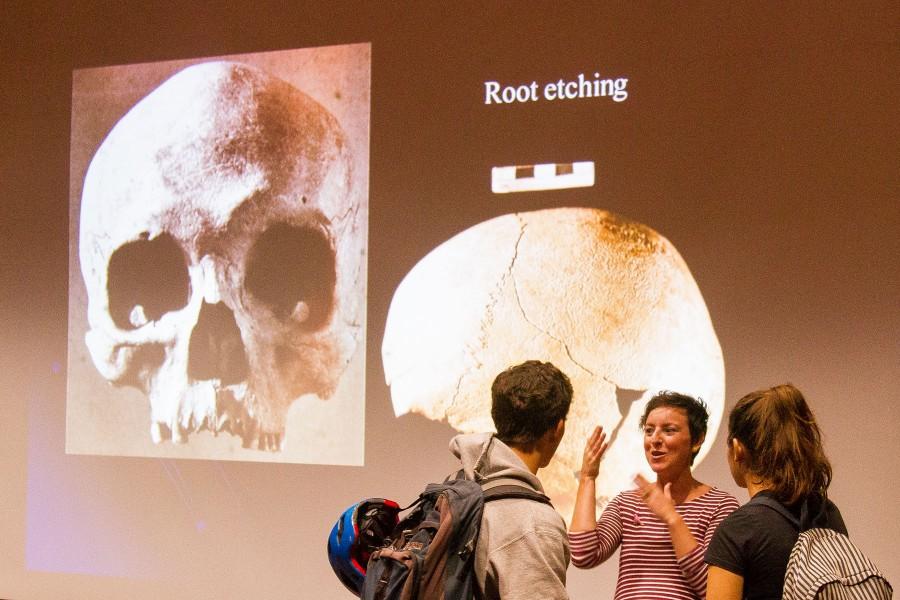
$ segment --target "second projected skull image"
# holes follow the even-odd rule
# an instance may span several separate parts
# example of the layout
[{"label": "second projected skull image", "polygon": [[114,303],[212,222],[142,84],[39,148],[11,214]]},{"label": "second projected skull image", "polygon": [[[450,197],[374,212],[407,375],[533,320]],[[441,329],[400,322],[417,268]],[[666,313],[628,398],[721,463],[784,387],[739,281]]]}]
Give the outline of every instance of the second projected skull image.
[{"label": "second projected skull image", "polygon": [[[410,270],[395,291],[388,314],[382,348],[384,371],[397,417],[412,412],[431,420],[445,421],[458,432],[493,431],[490,388],[496,375],[509,366],[531,359],[551,361],[569,376],[575,391],[563,438],[552,462],[540,473],[544,489],[565,519],[572,515],[585,439],[598,423],[607,431],[609,444],[597,482],[598,510],[621,490],[630,488],[635,473],[653,476],[644,458],[640,420],[649,399],[660,390],[678,390],[703,398],[710,412],[708,436],[714,438],[724,410],[725,374],[721,349],[701,292],[688,267],[673,244],[649,226],[598,208],[568,207],[507,214],[474,225],[437,246]],[[711,446],[706,443],[697,458],[698,465]]]},{"label": "second projected skull image", "polygon": [[[73,88],[73,165],[81,151],[85,168],[80,192],[73,172],[73,245],[70,272],[70,355],[67,450],[71,452],[350,464],[362,463],[368,179],[369,46],[361,44],[197,61],[193,63],[115,67],[77,72]],[[78,148],[76,134],[98,126],[109,108],[125,102],[134,81],[148,81],[150,89],[115,122],[91,156]],[[88,391],[98,376],[107,383],[99,399]],[[355,432],[360,443],[347,442],[347,434]],[[143,398],[141,411],[129,405]],[[108,415],[122,413],[119,424]]]}]

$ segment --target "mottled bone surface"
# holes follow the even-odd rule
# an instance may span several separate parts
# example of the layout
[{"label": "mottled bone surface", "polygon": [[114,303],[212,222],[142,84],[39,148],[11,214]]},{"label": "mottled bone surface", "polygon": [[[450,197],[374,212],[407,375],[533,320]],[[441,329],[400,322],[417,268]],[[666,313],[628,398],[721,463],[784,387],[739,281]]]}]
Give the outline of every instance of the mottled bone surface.
[{"label": "mottled bone surface", "polygon": [[[649,227],[597,209],[567,208],[506,215],[478,224],[435,248],[411,270],[395,292],[389,311],[382,350],[386,378],[397,416],[411,412],[446,422],[461,432],[492,430],[490,388],[493,378],[508,366],[533,358],[552,361],[572,378],[575,394],[564,439],[553,462],[539,474],[560,513],[570,518],[585,437],[596,424],[601,424],[613,439],[598,477],[598,505],[602,507],[615,493],[631,487],[634,473],[652,475],[645,460],[638,423],[646,402],[657,390],[670,389],[701,396],[710,406],[709,440],[713,439],[723,413],[724,369],[721,351],[702,296],[688,268],[672,244]],[[709,447],[708,441],[697,460],[699,464]]]},{"label": "mottled bone surface", "polygon": [[80,220],[79,258],[88,298],[88,331],[85,338],[95,367],[112,384],[139,388],[150,398],[152,440],[184,442],[195,431],[229,432],[240,437],[244,446],[276,451],[283,448],[287,411],[296,398],[311,394],[325,400],[331,395],[362,337],[364,308],[357,297],[364,278],[365,234],[357,189],[353,189],[352,156],[344,131],[331,113],[297,88],[256,68],[225,61],[198,64],[179,71],[134,106],[114,127],[93,157],[84,181]]}]

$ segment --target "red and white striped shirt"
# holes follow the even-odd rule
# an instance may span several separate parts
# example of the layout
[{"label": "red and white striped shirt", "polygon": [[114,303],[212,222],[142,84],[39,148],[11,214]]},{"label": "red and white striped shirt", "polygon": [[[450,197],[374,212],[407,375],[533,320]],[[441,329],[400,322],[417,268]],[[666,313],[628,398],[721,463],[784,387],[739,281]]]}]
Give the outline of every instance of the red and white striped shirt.
[{"label": "red and white striped shirt", "polygon": [[675,507],[699,544],[688,554],[677,560],[667,527],[643,502],[637,490],[623,492],[610,501],[593,531],[569,533],[572,563],[579,568],[591,568],[605,561],[621,546],[618,578],[614,600],[643,599],[651,598],[692,600],[705,598],[707,574],[704,554],[716,528],[725,517],[738,508],[738,501],[726,492],[713,488],[701,496]]}]

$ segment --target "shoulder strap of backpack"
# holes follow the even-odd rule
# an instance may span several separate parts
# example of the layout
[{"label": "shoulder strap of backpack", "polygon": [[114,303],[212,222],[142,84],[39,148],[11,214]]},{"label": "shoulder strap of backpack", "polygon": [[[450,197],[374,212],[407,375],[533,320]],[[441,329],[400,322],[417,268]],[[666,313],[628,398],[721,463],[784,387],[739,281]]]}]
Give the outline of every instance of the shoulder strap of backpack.
[{"label": "shoulder strap of backpack", "polygon": [[765,506],[776,511],[793,525],[796,529],[800,529],[800,520],[790,512],[785,506],[775,499],[765,495],[757,494],[751,501],[751,503]]},{"label": "shoulder strap of backpack", "polygon": [[551,505],[550,499],[545,495],[537,491],[530,487],[523,485],[521,480],[510,478],[498,478],[482,484],[484,502],[501,499],[512,498],[528,499]]},{"label": "shoulder strap of backpack", "polygon": [[553,506],[549,497],[534,490],[518,485],[499,485],[484,490],[483,495],[484,502],[495,500],[511,498],[526,499],[532,500]]}]

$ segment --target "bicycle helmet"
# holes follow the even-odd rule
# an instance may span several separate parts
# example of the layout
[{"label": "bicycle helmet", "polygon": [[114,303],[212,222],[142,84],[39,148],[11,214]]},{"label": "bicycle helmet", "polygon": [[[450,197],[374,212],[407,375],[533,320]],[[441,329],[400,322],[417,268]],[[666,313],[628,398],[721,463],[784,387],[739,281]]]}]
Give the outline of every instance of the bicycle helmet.
[{"label": "bicycle helmet", "polygon": [[396,502],[379,498],[369,498],[351,506],[343,512],[333,527],[329,536],[327,546],[329,561],[334,572],[345,587],[357,596],[360,595],[369,557],[374,550],[386,544],[394,528],[399,521],[398,514],[401,509]]}]

